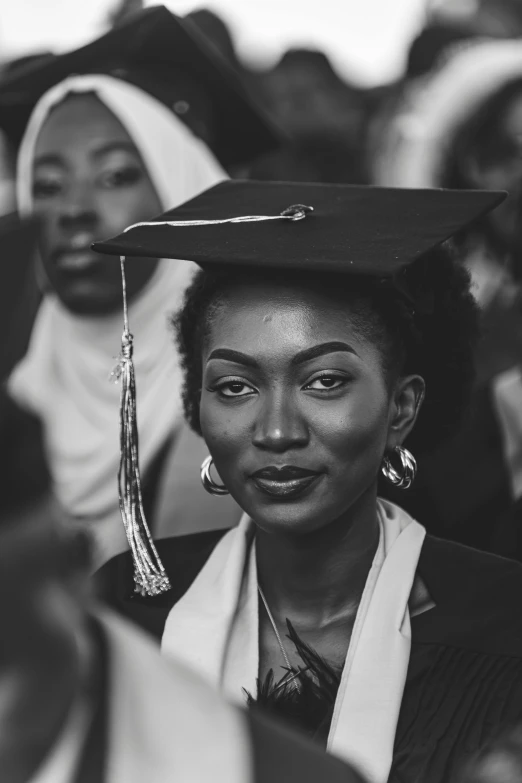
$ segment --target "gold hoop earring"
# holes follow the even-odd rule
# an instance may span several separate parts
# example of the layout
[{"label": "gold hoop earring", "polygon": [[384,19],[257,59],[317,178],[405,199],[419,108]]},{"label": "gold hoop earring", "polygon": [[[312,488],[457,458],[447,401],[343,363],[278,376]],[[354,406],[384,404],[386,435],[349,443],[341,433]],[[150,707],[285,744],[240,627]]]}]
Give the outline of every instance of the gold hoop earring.
[{"label": "gold hoop earring", "polygon": [[383,458],[383,462],[381,468],[382,473],[389,482],[398,488],[404,489],[408,489],[411,485],[415,477],[417,470],[417,464],[415,459],[411,452],[401,446],[397,446],[393,451],[398,454],[401,464],[401,470],[398,470],[392,463],[388,454]]},{"label": "gold hoop earring", "polygon": [[201,466],[201,472],[200,474],[202,483],[204,488],[209,494],[220,496],[229,494],[227,488],[222,484],[215,483],[210,474],[210,470],[213,463],[213,458],[209,455],[203,462]]}]

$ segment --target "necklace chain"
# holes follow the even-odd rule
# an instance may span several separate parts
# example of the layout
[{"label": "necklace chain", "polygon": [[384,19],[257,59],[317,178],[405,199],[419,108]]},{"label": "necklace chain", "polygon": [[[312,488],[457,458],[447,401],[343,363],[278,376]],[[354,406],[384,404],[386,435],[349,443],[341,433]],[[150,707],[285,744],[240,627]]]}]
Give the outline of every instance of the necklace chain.
[{"label": "necklace chain", "polygon": [[258,591],[263,603],[279,645],[279,646],[287,668],[287,675],[281,683],[277,686],[276,691],[283,687],[288,685],[291,683],[297,692],[301,693],[301,686],[298,680],[300,676],[299,671],[295,671],[291,665],[288,656],[267,601],[261,588],[258,583]]},{"label": "necklace chain", "polygon": [[277,626],[274,619],[264,594],[261,587],[258,584],[258,591],[260,595],[264,605],[266,611],[279,645],[280,649],[286,665],[289,670],[292,668],[285,648],[280,635],[278,631]]}]

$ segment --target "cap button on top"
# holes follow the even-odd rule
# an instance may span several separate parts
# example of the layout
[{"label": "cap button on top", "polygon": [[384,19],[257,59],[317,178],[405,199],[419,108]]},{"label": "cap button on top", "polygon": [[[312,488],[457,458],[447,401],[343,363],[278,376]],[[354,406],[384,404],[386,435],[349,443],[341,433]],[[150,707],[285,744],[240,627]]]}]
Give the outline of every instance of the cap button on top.
[{"label": "cap button on top", "polygon": [[281,212],[281,216],[287,217],[295,221],[305,218],[307,214],[313,212],[314,208],[313,207],[301,204],[298,204],[290,206]]}]

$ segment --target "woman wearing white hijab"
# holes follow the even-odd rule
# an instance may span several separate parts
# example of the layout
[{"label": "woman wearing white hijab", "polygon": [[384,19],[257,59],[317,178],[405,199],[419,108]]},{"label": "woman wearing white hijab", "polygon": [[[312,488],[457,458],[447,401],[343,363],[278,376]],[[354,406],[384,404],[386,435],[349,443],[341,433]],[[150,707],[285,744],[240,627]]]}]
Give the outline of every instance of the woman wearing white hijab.
[{"label": "woman wearing white hijab", "polygon": [[[120,387],[108,380],[121,346],[121,275],[118,263],[101,263],[89,250],[91,242],[180,203],[228,176],[225,170],[243,165],[280,143],[277,129],[250,98],[237,77],[193,24],[158,5],[131,16],[130,20],[83,48],[22,69],[0,83],[0,123],[13,144],[19,144],[17,187],[20,212],[42,216],[41,279],[45,294],[26,357],[15,370],[7,388],[17,404],[41,416],[56,493],[68,519],[85,522],[95,532],[98,545],[98,564],[127,547],[114,480],[118,472],[120,435],[114,413],[119,407]],[[168,269],[161,260],[137,259],[126,264],[129,315],[137,342],[134,357],[139,393],[137,400],[145,509],[155,536],[220,525],[219,515],[208,503],[196,476],[205,452],[182,424],[177,358],[172,353],[167,317],[176,306],[191,275],[189,263],[181,261]]]},{"label": "woman wearing white hijab", "polygon": [[[121,329],[120,311],[96,313],[91,292],[71,303],[65,286],[64,302],[54,290],[47,290],[36,320],[28,353],[11,377],[9,388],[14,398],[40,416],[44,423],[47,448],[57,495],[67,515],[88,523],[96,532],[101,562],[127,547],[114,482],[119,460],[118,424],[114,414],[119,402],[119,386],[108,379],[118,351]],[[136,87],[106,75],[70,77],[47,92],[36,105],[20,148],[17,177],[19,210],[25,215],[37,213],[48,219],[47,199],[38,195],[63,167],[34,159],[46,125],[68,101],[79,123],[83,122],[77,96],[89,96],[91,113],[93,96],[118,119],[135,146],[156,193],[159,208],[176,205],[227,176],[204,143],[195,137],[169,109]],[[141,389],[138,404],[140,427],[140,448],[145,474],[157,455],[182,428],[179,392],[180,382],[177,356],[171,348],[172,337],[167,327],[167,317],[180,298],[191,276],[191,264],[181,261],[173,267],[161,261],[129,305],[133,331],[139,340],[134,358]],[[71,244],[58,260],[69,273],[68,265],[85,264],[85,278],[90,274],[88,245],[95,239],[98,226],[67,200],[61,242]],[[145,217],[158,210],[157,204],[145,205]],[[197,488],[197,498],[204,502],[205,494]],[[117,149],[108,155],[122,157]]]}]

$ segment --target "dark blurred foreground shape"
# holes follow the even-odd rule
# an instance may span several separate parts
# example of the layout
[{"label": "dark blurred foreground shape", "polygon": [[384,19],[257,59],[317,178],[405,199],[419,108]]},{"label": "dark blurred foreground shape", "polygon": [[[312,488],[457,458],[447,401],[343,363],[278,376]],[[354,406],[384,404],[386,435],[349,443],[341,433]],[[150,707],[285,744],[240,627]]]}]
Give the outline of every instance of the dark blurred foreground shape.
[{"label": "dark blurred foreground shape", "polygon": [[0,344],[0,382],[5,382],[14,367],[26,352],[33,323],[41,298],[37,282],[36,268],[37,262],[37,246],[39,227],[36,220],[21,220],[15,213],[0,217],[0,333],[2,337]]},{"label": "dark blurred foreground shape", "polygon": [[[85,533],[67,531],[53,522],[20,518],[0,527],[0,622],[3,630],[0,651],[1,704],[0,715],[0,766],[2,783],[128,783],[186,781],[197,783],[363,783],[341,762],[286,730],[253,713],[248,714],[228,705],[185,667],[166,661],[146,635],[92,602],[88,585],[89,543]],[[25,505],[25,498],[18,496],[19,506]]]},{"label": "dark blurred foreground shape", "polygon": [[43,518],[46,514],[49,497],[49,475],[44,451],[42,426],[38,418],[20,409],[8,395],[5,389],[5,383],[13,368],[26,352],[33,323],[40,300],[35,271],[38,224],[31,220],[21,221],[15,214],[0,217],[0,333],[2,337],[0,344],[0,440],[2,447],[0,458],[0,523],[20,515],[41,513]]}]

